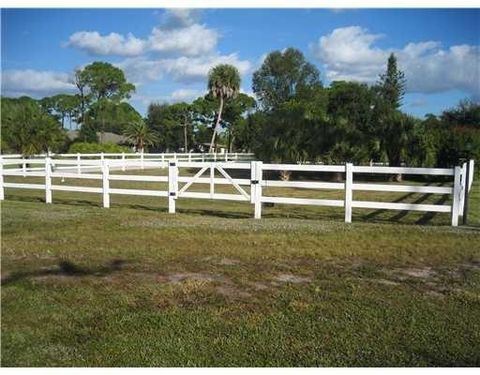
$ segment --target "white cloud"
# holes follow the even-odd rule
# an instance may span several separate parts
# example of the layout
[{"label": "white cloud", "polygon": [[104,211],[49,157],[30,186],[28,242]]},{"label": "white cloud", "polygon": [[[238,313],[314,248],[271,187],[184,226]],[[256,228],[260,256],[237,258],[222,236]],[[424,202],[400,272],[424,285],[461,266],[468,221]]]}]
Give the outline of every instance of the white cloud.
[{"label": "white cloud", "polygon": [[171,101],[174,102],[190,102],[195,99],[206,94],[206,90],[192,89],[179,89],[172,92],[171,97]]},{"label": "white cloud", "polygon": [[93,55],[114,55],[131,57],[153,52],[170,55],[198,56],[214,52],[220,34],[216,31],[196,22],[198,13],[193,10],[185,9],[173,9],[164,13],[160,26],[153,28],[150,34],[144,39],[138,38],[130,33],[126,36],[113,32],[104,36],[95,31],[80,31],[72,34],[65,45],[79,49]]},{"label": "white cloud", "polygon": [[234,53],[229,55],[210,55],[199,57],[184,57],[160,59],[155,60],[142,57],[132,59],[128,59],[119,64],[120,68],[124,69],[129,79],[135,82],[140,82],[158,80],[168,75],[173,81],[177,82],[190,83],[205,80],[210,69],[214,66],[220,64],[230,64],[237,67],[241,75],[248,73],[251,69],[251,63],[246,60],[240,60],[237,54]]},{"label": "white cloud", "polygon": [[162,27],[165,29],[172,29],[186,27],[193,25],[199,21],[201,11],[199,9],[183,8],[172,8],[174,9],[169,9],[162,15],[161,19]]},{"label": "white cloud", "polygon": [[28,69],[26,70],[7,70],[2,72],[2,82],[1,87],[2,95],[9,96],[15,96],[30,95],[35,97],[39,97],[59,93],[69,93],[74,92],[76,88],[68,74],[60,72],[48,71],[39,71]]},{"label": "white cloud", "polygon": [[171,54],[172,53],[176,53],[188,56],[195,56],[210,53],[215,49],[219,36],[217,31],[208,28],[203,25],[194,24],[184,28],[172,29],[154,28],[149,38],[149,50],[159,52]]},{"label": "white cloud", "polygon": [[385,71],[387,58],[391,52],[395,53],[398,59],[399,68],[405,72],[408,92],[415,92],[430,93],[458,89],[472,95],[478,95],[480,91],[480,46],[462,45],[453,46],[447,49],[442,49],[440,43],[433,41],[410,43],[400,49],[388,48],[383,49],[374,45],[383,35],[370,33],[365,29],[357,26],[336,29],[330,34],[320,37],[318,41],[310,46],[313,52],[320,62],[325,65],[328,80],[351,80],[372,83],[376,81],[379,75]]},{"label": "white cloud", "polygon": [[69,46],[75,47],[85,51],[93,55],[109,55],[132,56],[139,55],[144,52],[146,45],[145,41],[135,37],[129,33],[126,38],[125,36],[113,32],[107,35],[102,36],[96,31],[80,31],[71,35],[67,44]]}]

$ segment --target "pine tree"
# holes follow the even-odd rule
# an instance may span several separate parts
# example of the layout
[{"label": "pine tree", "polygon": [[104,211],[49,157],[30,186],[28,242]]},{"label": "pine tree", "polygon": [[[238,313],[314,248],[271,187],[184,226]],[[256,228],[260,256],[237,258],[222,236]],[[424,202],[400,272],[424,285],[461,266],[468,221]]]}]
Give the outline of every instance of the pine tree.
[{"label": "pine tree", "polygon": [[390,107],[395,110],[399,108],[402,104],[402,100],[405,93],[406,79],[403,71],[399,70],[397,66],[397,59],[393,53],[388,57],[387,67],[387,71],[383,74],[380,75],[380,80],[379,85],[381,88],[383,98]]}]

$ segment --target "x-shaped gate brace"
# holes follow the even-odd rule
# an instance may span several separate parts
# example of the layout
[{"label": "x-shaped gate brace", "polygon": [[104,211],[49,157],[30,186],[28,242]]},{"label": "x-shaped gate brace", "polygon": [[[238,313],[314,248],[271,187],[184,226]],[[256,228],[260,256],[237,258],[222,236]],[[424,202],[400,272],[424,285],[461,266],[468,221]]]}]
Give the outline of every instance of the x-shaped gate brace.
[{"label": "x-shaped gate brace", "polygon": [[[193,184],[201,177],[206,170],[211,169],[211,173],[210,177],[211,181],[211,184],[214,184],[214,170],[217,169],[235,188],[243,196],[248,200],[250,200],[250,195],[237,183],[233,179],[223,168],[217,165],[207,166],[203,167],[193,176],[191,180],[182,187],[178,192],[177,196],[179,197]],[[212,190],[210,194],[213,194]]]}]

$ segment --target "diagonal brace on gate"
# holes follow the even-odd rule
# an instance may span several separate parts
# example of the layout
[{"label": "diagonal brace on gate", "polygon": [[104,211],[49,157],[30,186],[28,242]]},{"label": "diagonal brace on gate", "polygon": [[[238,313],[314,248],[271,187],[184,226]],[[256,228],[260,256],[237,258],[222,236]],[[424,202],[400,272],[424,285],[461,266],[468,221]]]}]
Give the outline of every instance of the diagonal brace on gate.
[{"label": "diagonal brace on gate", "polygon": [[224,169],[219,166],[217,166],[218,171],[230,182],[231,182],[234,187],[248,200],[250,199],[250,195],[239,185],[224,171]]},{"label": "diagonal brace on gate", "polygon": [[200,171],[195,174],[191,180],[181,188],[178,192],[178,196],[184,192],[203,174],[208,168],[209,167],[203,167]]}]

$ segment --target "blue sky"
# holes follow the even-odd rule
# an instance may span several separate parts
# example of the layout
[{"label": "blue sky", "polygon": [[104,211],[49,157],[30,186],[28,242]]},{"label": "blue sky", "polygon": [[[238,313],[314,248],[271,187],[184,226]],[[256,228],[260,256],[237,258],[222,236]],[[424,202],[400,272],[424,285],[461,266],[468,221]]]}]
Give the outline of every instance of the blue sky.
[{"label": "blue sky", "polygon": [[242,90],[251,94],[251,77],[268,52],[292,46],[303,51],[307,59],[320,68],[322,81],[327,85],[333,80],[342,79],[373,83],[385,68],[386,59],[391,51],[397,54],[400,66],[407,76],[407,92],[402,110],[421,117],[427,113],[438,113],[454,105],[462,98],[480,99],[480,10],[456,9],[449,10],[431,9],[376,9],[340,10],[314,9],[218,9],[196,10],[132,9],[3,9],[1,34],[2,70],[2,95],[11,96],[28,95],[40,97],[61,92],[75,92],[71,79],[74,70],[96,60],[108,61],[120,67],[126,72],[128,79],[137,85],[137,91],[130,102],[143,114],[151,101],[189,101],[205,92],[207,70],[215,64],[224,62],[236,65],[242,74]]}]

